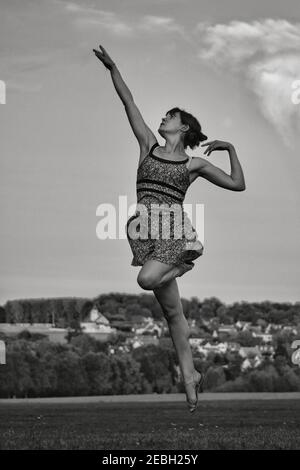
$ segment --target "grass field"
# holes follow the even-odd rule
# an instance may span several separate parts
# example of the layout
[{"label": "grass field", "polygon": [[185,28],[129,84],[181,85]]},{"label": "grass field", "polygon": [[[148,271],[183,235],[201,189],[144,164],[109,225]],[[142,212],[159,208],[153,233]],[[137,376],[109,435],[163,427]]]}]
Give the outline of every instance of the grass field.
[{"label": "grass field", "polygon": [[0,449],[101,449],[112,450],[143,449],[147,450],[188,449],[198,450],[207,449],[300,449],[300,400],[285,400],[281,399],[269,400],[200,400],[196,414],[190,415],[184,402],[167,401],[163,402],[69,403],[38,403],[8,404],[0,403]]}]

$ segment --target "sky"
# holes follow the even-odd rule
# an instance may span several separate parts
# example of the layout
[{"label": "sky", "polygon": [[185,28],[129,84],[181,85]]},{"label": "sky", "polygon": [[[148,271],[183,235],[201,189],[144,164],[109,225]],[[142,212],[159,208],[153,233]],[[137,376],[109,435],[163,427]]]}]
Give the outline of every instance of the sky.
[{"label": "sky", "polygon": [[[225,303],[240,301],[299,301],[299,249],[300,229],[299,210],[300,164],[299,160],[300,124],[300,15],[298,0],[273,1],[209,0],[108,0],[95,1],[31,0],[0,0],[0,85],[5,85],[5,98],[0,105],[0,201],[1,227],[0,304],[12,299],[65,296],[94,297],[108,292],[145,293],[137,283],[139,268],[131,266],[132,255],[124,230],[126,219],[121,219],[120,228],[124,235],[110,239],[98,239],[96,231],[98,222],[97,207],[107,203],[115,208],[117,222],[120,214],[120,199],[125,198],[129,207],[136,203],[136,174],[139,156],[139,144],[131,129],[123,105],[114,88],[109,72],[91,51],[102,44],[115,62],[145,121],[155,134],[160,145],[166,143],[156,130],[168,109],[177,105],[196,116],[209,140],[224,140],[234,145],[244,173],[246,190],[242,192],[229,191],[198,177],[187,192],[185,204],[204,204],[204,253],[195,262],[195,268],[177,280],[181,297],[202,299],[215,296]],[[227,151],[214,151],[208,158],[215,165],[230,173],[230,163]],[[188,155],[205,157],[204,146],[186,150]]]}]

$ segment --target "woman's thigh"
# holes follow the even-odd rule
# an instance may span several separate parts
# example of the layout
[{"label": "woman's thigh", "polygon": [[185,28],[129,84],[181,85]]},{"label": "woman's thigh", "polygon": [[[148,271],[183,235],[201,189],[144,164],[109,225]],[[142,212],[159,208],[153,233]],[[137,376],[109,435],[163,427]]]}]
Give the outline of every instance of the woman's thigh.
[{"label": "woman's thigh", "polygon": [[169,264],[156,260],[150,259],[145,262],[139,273],[140,274],[147,274],[152,275],[155,277],[161,277],[174,268],[174,264]]},{"label": "woman's thigh", "polygon": [[145,284],[147,283],[150,284],[160,280],[165,274],[174,268],[174,264],[168,264],[154,259],[150,259],[145,262],[143,266],[139,272],[137,280]]}]

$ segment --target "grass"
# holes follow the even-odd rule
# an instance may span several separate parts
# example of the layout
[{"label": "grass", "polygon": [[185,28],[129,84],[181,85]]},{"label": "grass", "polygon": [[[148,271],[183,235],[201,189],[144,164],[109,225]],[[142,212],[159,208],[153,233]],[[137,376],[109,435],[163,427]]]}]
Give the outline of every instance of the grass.
[{"label": "grass", "polygon": [[118,403],[16,404],[0,404],[0,449],[101,449],[110,450],[123,449],[165,450],[170,449],[178,450],[227,449],[300,449],[300,400],[264,400],[200,401],[196,413],[190,415],[184,402]]}]

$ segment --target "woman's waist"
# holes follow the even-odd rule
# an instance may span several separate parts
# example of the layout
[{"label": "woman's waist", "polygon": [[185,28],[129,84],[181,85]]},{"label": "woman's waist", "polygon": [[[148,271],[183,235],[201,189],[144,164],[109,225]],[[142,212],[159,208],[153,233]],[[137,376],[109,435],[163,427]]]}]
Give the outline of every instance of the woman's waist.
[{"label": "woman's waist", "polygon": [[184,214],[184,209],[183,204],[176,202],[158,202],[148,201],[144,199],[137,202],[136,208],[136,212],[148,214]]},{"label": "woman's waist", "polygon": [[147,232],[149,230],[159,231],[171,230],[172,233],[180,231],[180,233],[184,233],[187,238],[189,238],[195,234],[195,230],[188,215],[181,204],[160,204],[152,202],[148,204],[143,204],[143,200],[141,203],[137,203],[136,210],[130,219],[131,221],[135,219],[139,227]]},{"label": "woman's waist", "polygon": [[183,201],[179,201],[171,197],[167,197],[161,198],[157,197],[153,197],[153,195],[146,195],[142,197],[137,199],[137,205],[143,205],[147,208],[149,209],[151,208],[155,210],[159,207],[162,209],[171,210],[171,209],[178,210],[183,210]]}]

